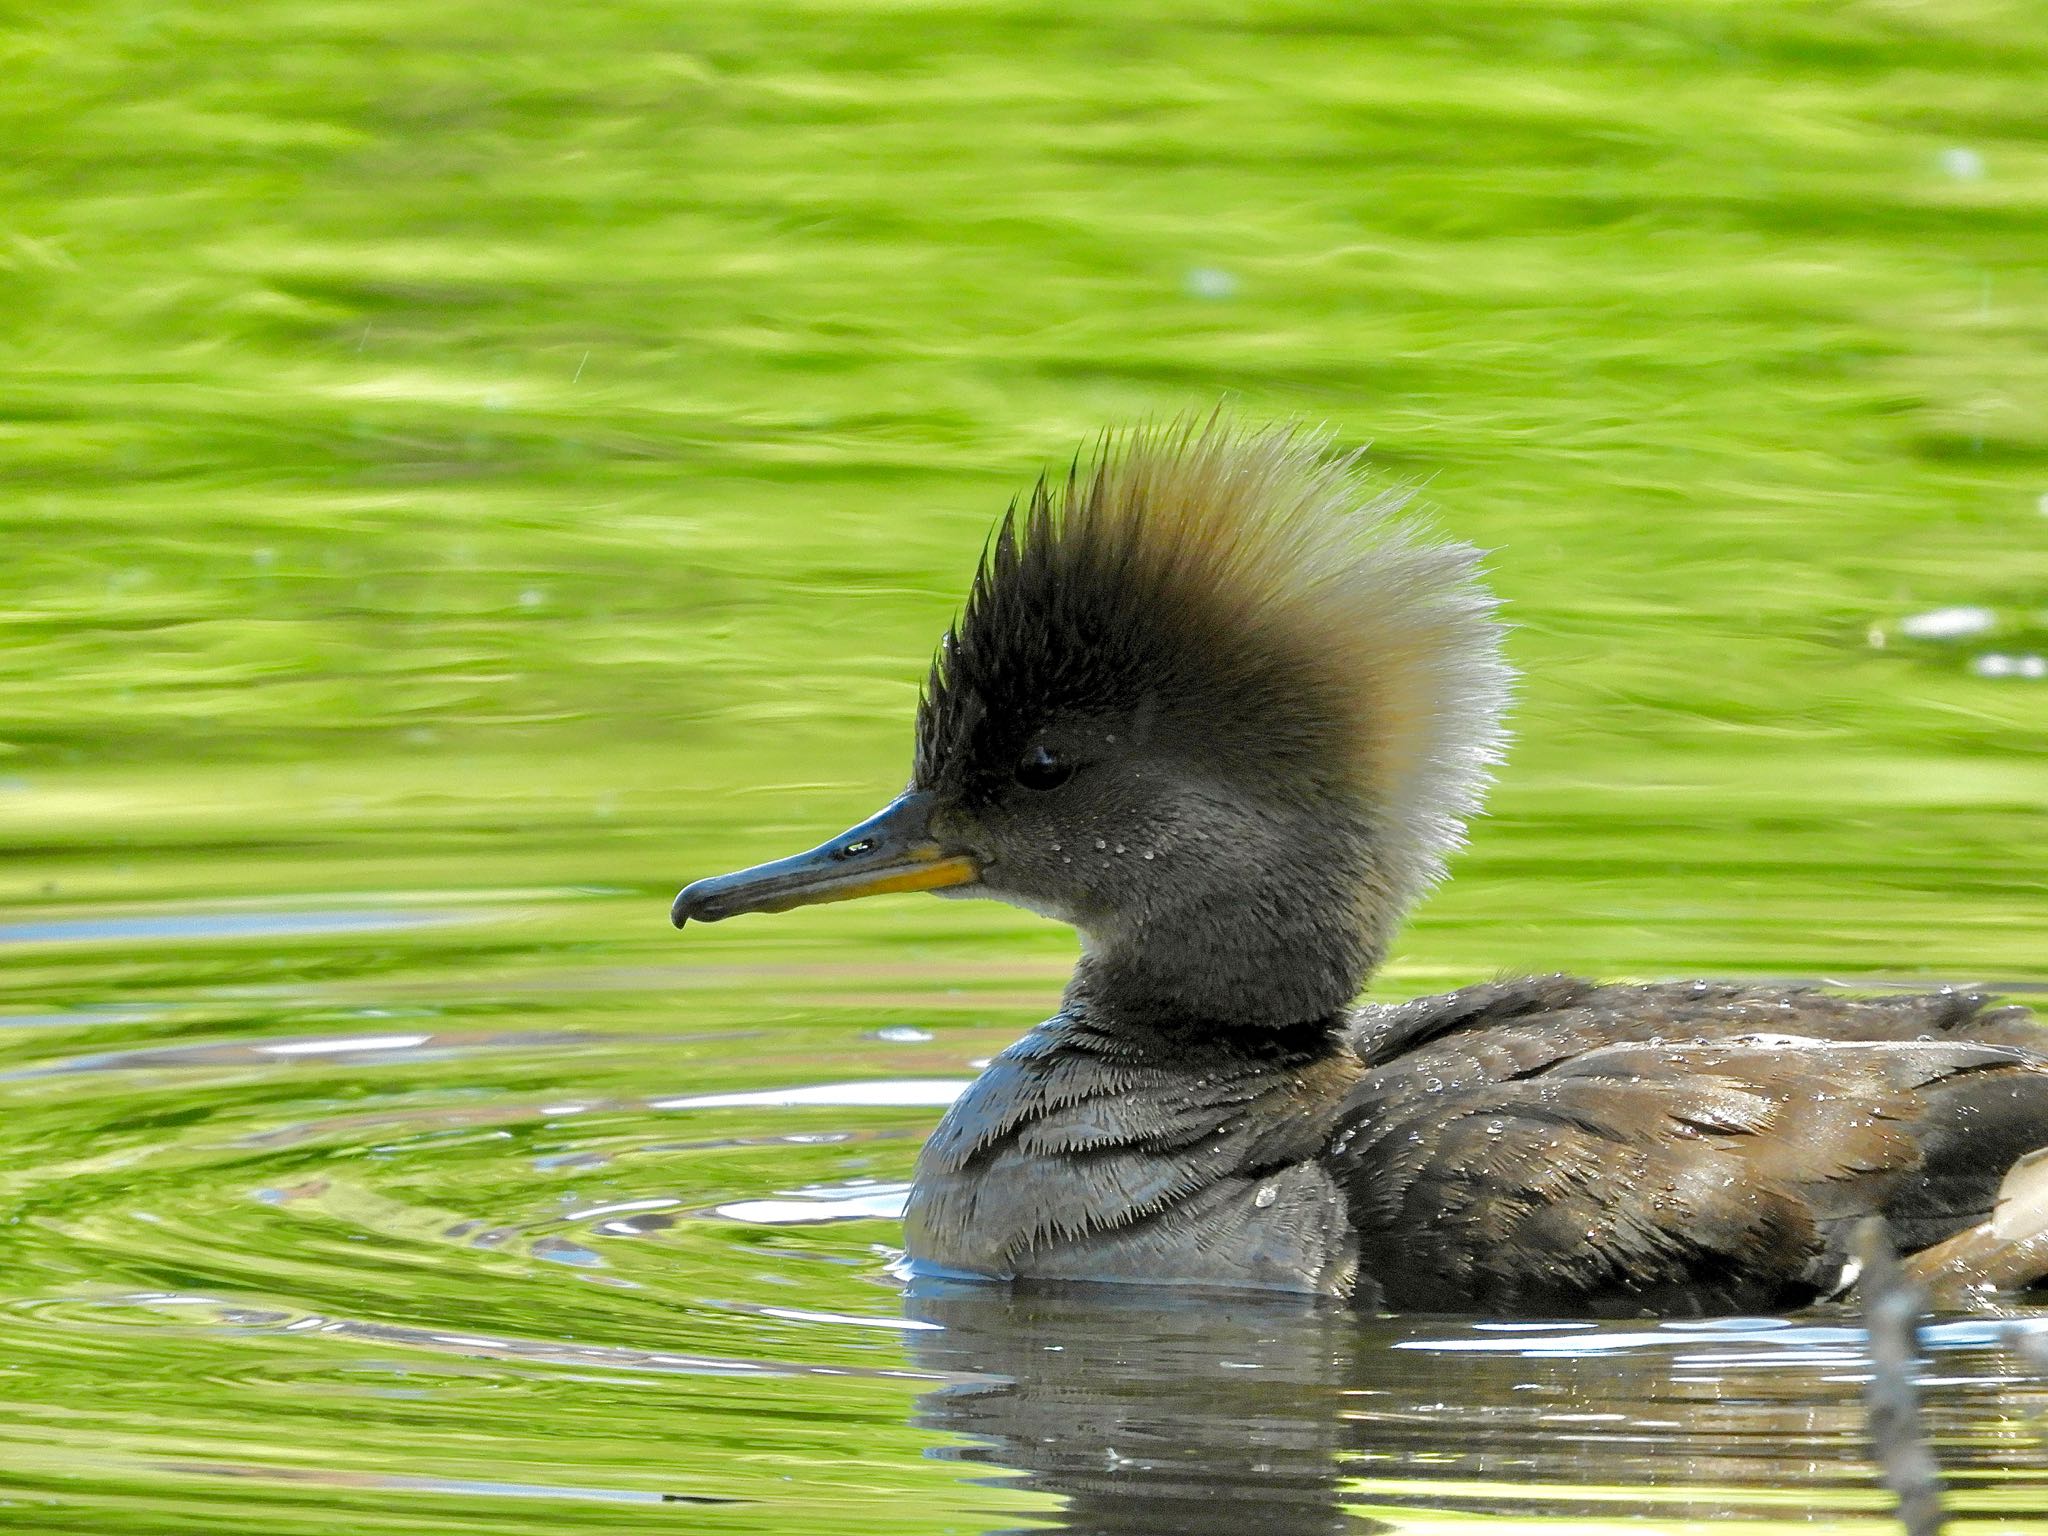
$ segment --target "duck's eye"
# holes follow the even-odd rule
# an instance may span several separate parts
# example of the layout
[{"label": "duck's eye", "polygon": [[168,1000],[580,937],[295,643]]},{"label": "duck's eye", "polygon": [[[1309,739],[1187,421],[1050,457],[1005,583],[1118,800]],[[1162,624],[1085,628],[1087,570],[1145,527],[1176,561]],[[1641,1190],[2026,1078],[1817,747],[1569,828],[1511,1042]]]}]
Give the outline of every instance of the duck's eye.
[{"label": "duck's eye", "polygon": [[1070,778],[1074,770],[1073,762],[1043,745],[1034,745],[1026,750],[1016,765],[1015,776],[1018,783],[1033,790],[1049,790],[1057,787]]}]

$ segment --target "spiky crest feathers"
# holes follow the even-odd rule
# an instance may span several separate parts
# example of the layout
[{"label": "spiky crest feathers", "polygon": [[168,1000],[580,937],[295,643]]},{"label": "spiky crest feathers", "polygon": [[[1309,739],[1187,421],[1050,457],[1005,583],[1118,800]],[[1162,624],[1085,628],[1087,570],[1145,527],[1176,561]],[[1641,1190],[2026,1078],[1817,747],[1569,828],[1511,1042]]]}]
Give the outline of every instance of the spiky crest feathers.
[{"label": "spiky crest feathers", "polygon": [[1294,427],[1242,428],[1219,415],[1112,435],[1056,482],[1042,477],[1026,503],[1012,506],[985,549],[965,607],[936,656],[919,713],[916,779],[927,785],[982,764],[999,772],[1033,730],[1062,715],[1154,709],[1184,725],[1178,736],[1263,765],[1282,791],[1312,783],[1353,797],[1381,833],[1402,834],[1382,847],[1396,867],[1380,873],[1410,898],[1435,877],[1478,801],[1502,739],[1500,716],[1508,681],[1492,597],[1476,579],[1477,553],[1402,515],[1405,493],[1372,493],[1358,483],[1353,458],[1331,455],[1327,435]]}]

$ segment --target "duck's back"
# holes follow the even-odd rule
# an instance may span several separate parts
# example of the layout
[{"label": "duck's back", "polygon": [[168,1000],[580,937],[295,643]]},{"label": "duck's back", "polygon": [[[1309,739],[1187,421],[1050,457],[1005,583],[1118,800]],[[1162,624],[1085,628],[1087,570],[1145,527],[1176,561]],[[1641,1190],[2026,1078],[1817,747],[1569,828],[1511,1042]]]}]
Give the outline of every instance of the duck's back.
[{"label": "duck's back", "polygon": [[1987,1217],[2008,1167],[2048,1141],[2048,1033],[2022,1008],[1988,1008],[1984,997],[1956,992],[1871,998],[1720,984],[1606,986],[1552,977],[1496,983],[1365,1012],[1353,1040],[1366,1068],[1343,1102],[1331,1153],[1358,1234],[1361,1301],[1404,1310],[1679,1314],[1788,1307],[1834,1292],[1850,1280],[1851,1230],[1865,1215],[1883,1215],[1903,1248],[1923,1249]]}]

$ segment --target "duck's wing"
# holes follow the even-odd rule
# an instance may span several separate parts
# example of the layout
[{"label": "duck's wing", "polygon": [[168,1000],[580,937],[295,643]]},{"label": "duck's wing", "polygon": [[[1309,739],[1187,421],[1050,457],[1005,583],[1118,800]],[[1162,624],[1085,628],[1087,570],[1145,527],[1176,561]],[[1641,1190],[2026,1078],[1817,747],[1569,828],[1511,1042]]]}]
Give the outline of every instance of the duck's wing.
[{"label": "duck's wing", "polygon": [[1903,1248],[1921,1249],[1988,1217],[2005,1170],[2048,1139],[2048,1035],[2020,1009],[1987,1009],[1984,999],[1958,992],[1857,1000],[1813,992],[1708,985],[1601,987],[1556,977],[1478,987],[1365,1016],[1356,1040],[1366,1070],[1344,1100],[1330,1154],[1350,1199],[1363,1276],[1396,1309],[1516,1312],[1676,1313],[1785,1307],[1831,1292],[1847,1282],[1851,1229],[1861,1216],[1883,1214]]}]

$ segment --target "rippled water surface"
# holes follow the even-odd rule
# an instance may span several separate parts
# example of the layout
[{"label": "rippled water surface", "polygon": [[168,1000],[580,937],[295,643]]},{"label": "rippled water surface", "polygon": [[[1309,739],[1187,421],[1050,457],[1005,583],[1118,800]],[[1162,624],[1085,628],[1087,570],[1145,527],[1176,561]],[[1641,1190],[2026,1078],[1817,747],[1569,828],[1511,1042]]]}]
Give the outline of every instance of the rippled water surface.
[{"label": "rippled water surface", "polygon": [[[16,962],[78,1002],[6,1018],[0,1163],[7,1171],[6,1528],[60,1531],[607,1529],[667,1520],[675,1530],[831,1530],[1322,1531],[1538,1517],[1678,1529],[1706,1520],[1845,1520],[1883,1508],[1860,1463],[1862,1336],[1852,1316],[1601,1325],[1374,1319],[1278,1301],[934,1287],[906,1297],[889,1272],[908,1163],[937,1110],[1055,987],[1057,963],[875,945],[918,915],[878,913],[869,938],[780,967],[714,954],[624,962],[600,936],[652,926],[658,902],[530,889],[433,907],[211,912],[217,949],[188,948],[191,925],[108,916],[94,948],[71,930],[26,940]],[[1935,1329],[1932,1401],[1959,1508],[2035,1530],[2048,1490],[2048,1380],[2014,1348],[2024,1323],[1952,1320]],[[121,964],[156,973],[117,985]]]},{"label": "rippled water surface", "polygon": [[[1248,1299],[904,1289],[891,1273],[904,1180],[943,1103],[1057,996],[1072,941],[1027,915],[907,896],[673,934],[666,902],[683,879],[810,845],[900,785],[916,683],[994,513],[1025,477],[1107,421],[1212,404],[1320,419],[1491,554],[1526,679],[1495,809],[1375,986],[1396,997],[1516,969],[1977,985],[2025,999],[2048,986],[2048,416],[2047,20],[2024,4],[906,5],[92,4],[0,21],[0,1529],[30,1532],[808,1532],[1885,1529],[1863,1448],[1854,1316],[1561,1326],[1350,1315]],[[1930,1336],[1929,1413],[1969,1529],[2048,1532],[2048,1386],[2027,1318],[1943,1321]]]}]

